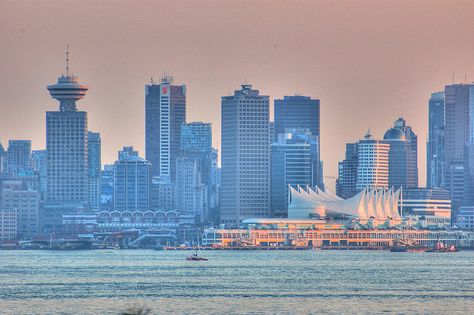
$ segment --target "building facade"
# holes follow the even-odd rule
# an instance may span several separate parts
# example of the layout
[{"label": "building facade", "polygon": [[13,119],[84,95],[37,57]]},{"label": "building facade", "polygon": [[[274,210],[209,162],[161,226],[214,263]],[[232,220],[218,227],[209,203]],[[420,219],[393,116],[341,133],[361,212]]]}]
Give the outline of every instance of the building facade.
[{"label": "building facade", "polygon": [[9,143],[7,155],[7,172],[12,175],[17,175],[23,171],[27,171],[31,170],[31,140],[10,140]]},{"label": "building facade", "polygon": [[222,133],[221,139],[222,143],[222,163],[221,212],[221,223],[234,225],[247,218],[258,217],[267,217],[271,216],[270,207],[270,167],[269,122],[269,96],[261,95],[258,90],[253,90],[251,85],[242,85],[241,89],[234,92],[234,95],[222,97],[221,103]]},{"label": "building facade", "polygon": [[172,77],[165,75],[162,79],[160,84],[155,84],[152,80],[151,84],[145,86],[145,156],[152,166],[152,173],[153,177],[160,176],[162,180],[174,180],[176,170],[175,165],[180,145],[181,125],[186,121],[186,89],[184,85],[172,85],[173,81]]}]

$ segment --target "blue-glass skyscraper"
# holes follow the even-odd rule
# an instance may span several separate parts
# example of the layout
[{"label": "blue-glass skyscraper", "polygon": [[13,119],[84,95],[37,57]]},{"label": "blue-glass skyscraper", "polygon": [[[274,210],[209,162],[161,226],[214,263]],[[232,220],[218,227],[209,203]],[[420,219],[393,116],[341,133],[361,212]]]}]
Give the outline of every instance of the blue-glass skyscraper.
[{"label": "blue-glass skyscraper", "polygon": [[431,97],[429,100],[429,118],[427,150],[427,187],[444,187],[444,144],[445,122],[445,105],[444,92],[440,92],[432,93]]},{"label": "blue-glass skyscraper", "polygon": [[283,133],[294,132],[294,130],[302,130],[307,134],[313,137],[313,142],[316,141],[317,145],[312,147],[317,148],[312,157],[313,165],[312,186],[324,187],[322,162],[320,160],[320,101],[307,96],[294,95],[296,96],[286,96],[282,99],[276,99],[274,102],[274,119],[275,139],[278,139],[278,135]]},{"label": "blue-glass skyscraper", "polygon": [[312,181],[311,144],[306,141],[302,138],[295,137],[290,133],[285,134],[279,134],[278,142],[271,144],[271,203],[272,215],[275,217],[287,217],[288,205],[289,201],[288,194],[289,185],[295,186],[299,185],[304,187],[311,185]]}]

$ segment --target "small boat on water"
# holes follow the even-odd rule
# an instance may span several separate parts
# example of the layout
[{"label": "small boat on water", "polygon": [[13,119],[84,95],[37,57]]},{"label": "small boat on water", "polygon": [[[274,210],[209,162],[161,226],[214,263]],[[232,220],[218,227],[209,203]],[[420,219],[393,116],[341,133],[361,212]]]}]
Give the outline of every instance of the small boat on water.
[{"label": "small boat on water", "polygon": [[208,259],[204,257],[198,256],[197,250],[195,253],[186,257],[186,260],[191,261],[208,261]]},{"label": "small boat on water", "polygon": [[443,241],[438,240],[438,241],[433,248],[428,250],[427,252],[457,252],[460,250],[454,245],[447,245],[442,242]]},{"label": "small boat on water", "polygon": [[408,239],[396,239],[393,241],[393,245],[390,250],[392,252],[425,252],[429,250],[430,250],[430,248],[419,244],[414,240]]}]

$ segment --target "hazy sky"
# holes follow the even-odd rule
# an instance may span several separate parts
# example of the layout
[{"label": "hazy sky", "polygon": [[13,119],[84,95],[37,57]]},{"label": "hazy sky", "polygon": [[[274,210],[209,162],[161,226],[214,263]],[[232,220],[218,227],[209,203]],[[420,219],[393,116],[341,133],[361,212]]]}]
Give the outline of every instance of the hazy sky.
[{"label": "hazy sky", "polygon": [[337,162],[344,157],[345,143],[360,139],[369,127],[379,139],[401,114],[419,135],[419,153],[420,185],[425,183],[425,142],[427,127],[427,101],[431,92],[443,89],[444,85],[452,82],[453,71],[457,82],[474,80],[474,1],[165,1],[0,1],[0,139],[6,148],[8,139],[32,139],[34,149],[45,148],[45,111],[58,109],[58,103],[49,96],[46,85],[54,83],[63,70],[65,45],[69,43],[72,70],[90,89],[85,99],[78,102],[78,108],[88,112],[90,130],[99,131],[102,136],[103,162],[110,163],[116,159],[116,152],[123,145],[133,145],[144,155],[144,85],[153,77],[158,80],[166,70],[174,75],[175,83],[187,84],[187,119],[213,122],[214,145],[220,147],[220,97],[230,93],[246,80],[264,94],[271,96],[273,111],[273,99],[298,92],[321,100],[321,120],[322,154],[326,176],[337,176]]}]

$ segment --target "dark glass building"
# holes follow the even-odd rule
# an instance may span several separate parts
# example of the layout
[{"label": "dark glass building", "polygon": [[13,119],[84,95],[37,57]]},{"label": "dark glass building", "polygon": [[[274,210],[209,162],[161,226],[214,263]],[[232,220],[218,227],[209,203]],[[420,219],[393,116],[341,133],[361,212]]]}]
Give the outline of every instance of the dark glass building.
[{"label": "dark glass building", "polygon": [[410,126],[407,126],[405,121],[402,117],[395,121],[394,126],[387,131],[384,136],[384,142],[390,144],[389,155],[389,186],[398,189],[401,187],[408,189],[418,187],[417,147],[417,137]]},{"label": "dark glass building", "polygon": [[336,194],[343,199],[347,199],[352,197],[357,194],[356,184],[357,182],[358,155],[358,143],[347,143],[346,146],[345,159],[338,164],[338,177],[336,181]]},{"label": "dark glass building", "polygon": [[466,182],[470,181],[469,176],[469,168],[466,167],[466,144],[474,143],[474,84],[453,84],[445,87],[445,130],[444,153],[444,165],[445,187],[449,192],[452,200],[453,214],[454,219],[457,215],[457,211],[466,199]]},{"label": "dark glass building", "polygon": [[292,129],[298,128],[299,129],[308,129],[314,136],[320,136],[320,101],[307,96],[301,96],[297,95],[295,96],[286,96],[282,99],[276,99],[274,102],[274,117],[275,139],[278,139],[278,134],[287,132]]},{"label": "dark glass building", "polygon": [[320,101],[307,96],[294,95],[296,96],[286,96],[282,99],[276,99],[274,102],[274,127],[275,132],[274,139],[277,142],[279,134],[292,133],[296,130],[302,135],[304,133],[308,139],[312,137],[311,142],[313,142],[312,149],[313,170],[312,175],[312,186],[317,186],[324,189],[323,172],[322,163],[320,159]]}]

